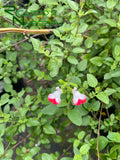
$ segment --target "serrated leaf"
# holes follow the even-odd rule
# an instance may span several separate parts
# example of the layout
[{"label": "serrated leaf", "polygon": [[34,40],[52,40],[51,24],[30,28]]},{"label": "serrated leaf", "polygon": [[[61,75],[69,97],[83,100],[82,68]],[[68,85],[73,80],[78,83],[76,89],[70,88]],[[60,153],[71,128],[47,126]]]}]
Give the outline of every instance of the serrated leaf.
[{"label": "serrated leaf", "polygon": [[109,104],[109,99],[108,95],[104,92],[101,92],[96,95],[96,96],[98,99],[106,104]]},{"label": "serrated leaf", "polygon": [[69,56],[67,59],[69,63],[77,65],[75,64],[78,64],[78,60],[73,56]]},{"label": "serrated leaf", "polygon": [[80,112],[76,109],[71,109],[73,110],[69,110],[68,113],[68,117],[72,122],[74,124],[80,126],[82,124],[82,120]]},{"label": "serrated leaf", "polygon": [[78,11],[78,4],[75,2],[71,0],[67,0],[68,3],[71,8],[72,9],[76,11]]},{"label": "serrated leaf", "polygon": [[98,81],[95,76],[91,74],[87,74],[87,81],[89,86],[92,87],[96,87],[98,83]]}]

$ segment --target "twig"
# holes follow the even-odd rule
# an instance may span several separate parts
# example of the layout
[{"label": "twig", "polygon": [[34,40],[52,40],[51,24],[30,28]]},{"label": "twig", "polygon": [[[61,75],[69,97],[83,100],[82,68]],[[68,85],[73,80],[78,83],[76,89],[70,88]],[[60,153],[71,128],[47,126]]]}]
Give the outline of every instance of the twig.
[{"label": "twig", "polygon": [[[24,39],[18,42],[11,45],[11,47],[13,47],[23,42],[28,40],[30,38],[25,38],[27,39]],[[40,34],[36,34],[32,36],[30,37],[36,37],[42,35]],[[0,53],[7,49],[7,47],[3,48],[1,51],[0,49]]]},{"label": "twig", "polygon": [[[14,23],[8,19],[3,17],[2,15],[1,18],[12,24]],[[20,28],[17,24],[13,24],[18,28]]]},{"label": "twig", "polygon": [[[108,109],[106,109],[107,115],[110,120],[110,117]],[[110,127],[111,129],[111,133],[112,131],[112,126]]]},{"label": "twig", "polygon": [[98,129],[97,140],[97,152],[98,160],[100,160],[99,155],[99,142],[100,130],[100,123],[102,114],[102,110],[103,104],[101,101],[101,107],[99,119]]},{"label": "twig", "polygon": [[51,29],[29,29],[15,28],[0,28],[0,33],[11,33],[9,32],[13,33],[17,33],[30,34],[49,34],[53,32],[53,30]]},{"label": "twig", "polygon": [[25,138],[20,141],[12,147],[9,149],[14,149],[15,148],[21,143],[31,136],[31,135],[28,134]]},{"label": "twig", "polygon": [[[69,145],[67,149],[66,148],[65,152],[70,151],[68,150],[72,147],[72,143],[71,145]],[[64,153],[57,159],[59,160],[66,154]]]}]

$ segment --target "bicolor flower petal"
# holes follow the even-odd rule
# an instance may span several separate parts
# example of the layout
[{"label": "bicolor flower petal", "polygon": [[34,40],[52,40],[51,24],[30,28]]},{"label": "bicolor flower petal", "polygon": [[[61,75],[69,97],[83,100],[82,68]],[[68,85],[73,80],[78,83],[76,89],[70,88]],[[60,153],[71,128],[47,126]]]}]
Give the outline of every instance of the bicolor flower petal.
[{"label": "bicolor flower petal", "polygon": [[82,95],[79,91],[78,92],[76,87],[75,86],[73,90],[72,89],[73,95],[73,103],[76,105],[80,105],[86,102],[86,97],[83,93]]},{"label": "bicolor flower petal", "polygon": [[48,100],[52,103],[56,105],[60,103],[61,101],[60,96],[63,91],[61,91],[63,90],[58,87],[56,87],[56,91],[55,92],[48,95]]}]

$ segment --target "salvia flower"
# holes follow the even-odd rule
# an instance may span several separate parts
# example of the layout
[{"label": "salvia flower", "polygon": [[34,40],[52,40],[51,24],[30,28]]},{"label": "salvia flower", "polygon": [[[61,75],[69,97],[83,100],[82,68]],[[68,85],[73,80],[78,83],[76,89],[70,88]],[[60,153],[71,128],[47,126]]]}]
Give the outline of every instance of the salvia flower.
[{"label": "salvia flower", "polygon": [[76,105],[80,105],[86,102],[86,97],[83,93],[82,95],[79,91],[78,92],[76,87],[75,86],[73,90],[72,89],[73,95],[73,103]]},{"label": "salvia flower", "polygon": [[48,100],[52,103],[56,105],[60,103],[61,101],[60,96],[63,91],[61,91],[63,90],[58,87],[56,87],[56,91],[55,92],[48,95]]}]

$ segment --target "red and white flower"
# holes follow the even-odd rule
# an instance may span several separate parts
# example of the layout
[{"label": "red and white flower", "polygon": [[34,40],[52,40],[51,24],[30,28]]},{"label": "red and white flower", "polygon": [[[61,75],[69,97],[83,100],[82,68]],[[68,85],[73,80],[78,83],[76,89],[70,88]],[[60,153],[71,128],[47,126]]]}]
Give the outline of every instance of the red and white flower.
[{"label": "red and white flower", "polygon": [[80,105],[86,102],[86,97],[83,93],[82,95],[79,91],[78,92],[76,87],[75,86],[73,90],[72,89],[73,95],[73,103],[76,105]]},{"label": "red and white flower", "polygon": [[61,91],[63,90],[58,87],[56,87],[56,91],[55,92],[48,95],[48,100],[52,103],[56,105],[60,103],[61,101],[60,96],[63,91]]}]

